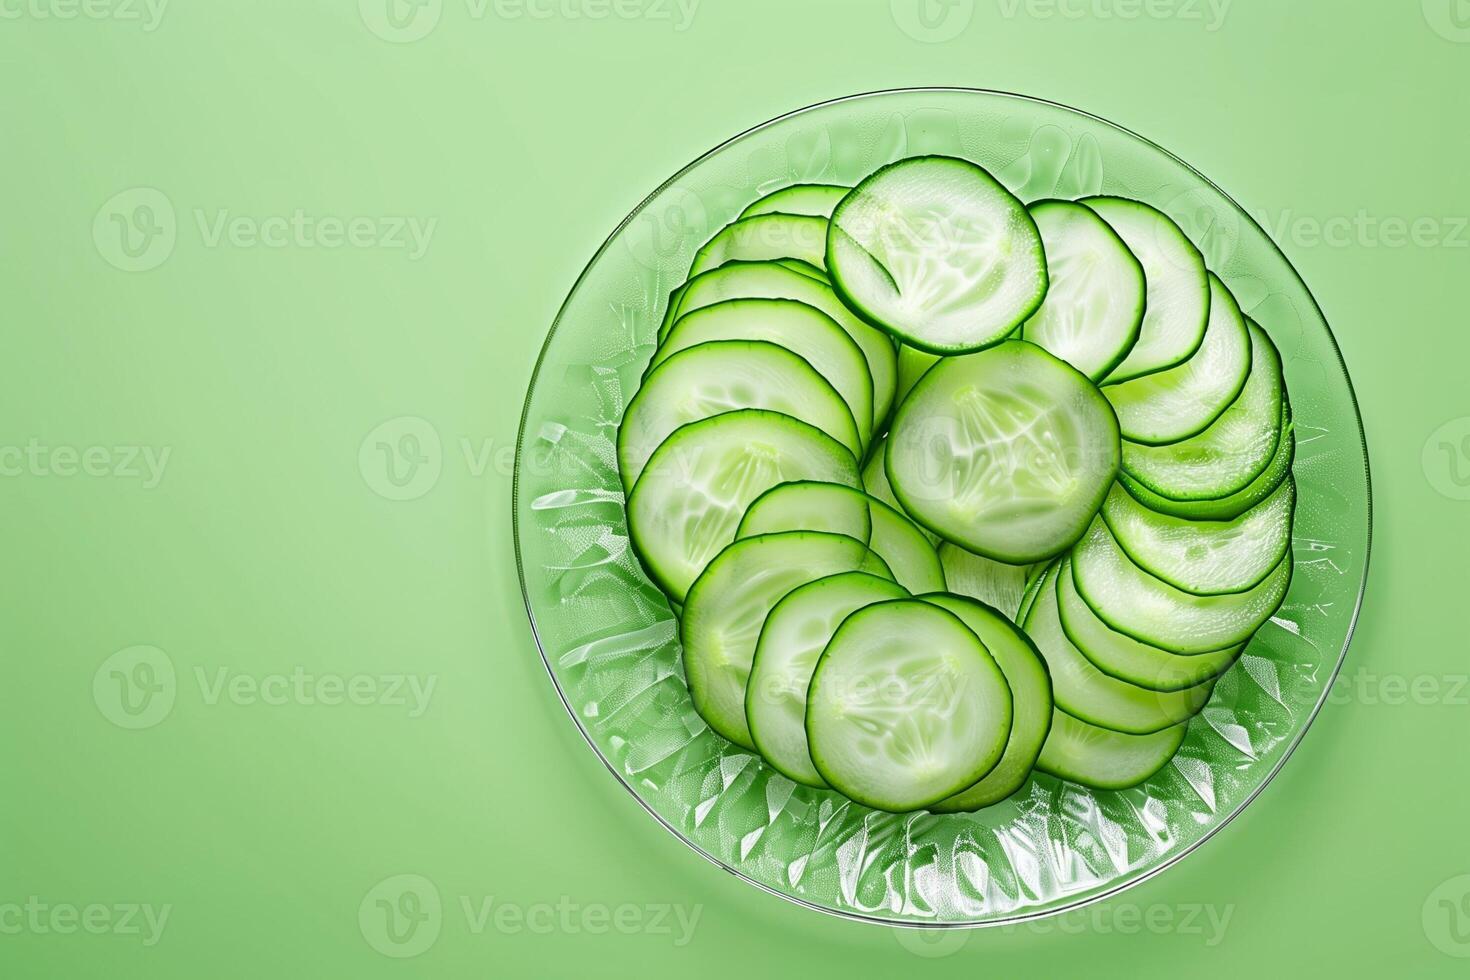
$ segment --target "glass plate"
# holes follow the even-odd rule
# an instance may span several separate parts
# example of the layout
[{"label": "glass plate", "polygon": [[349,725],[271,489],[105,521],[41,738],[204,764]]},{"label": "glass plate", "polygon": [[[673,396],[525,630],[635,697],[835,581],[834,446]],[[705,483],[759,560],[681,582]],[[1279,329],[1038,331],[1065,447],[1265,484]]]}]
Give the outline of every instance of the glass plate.
[{"label": "glass plate", "polygon": [[[696,851],[751,883],[815,910],[892,925],[991,926],[1061,912],[1127,888],[1171,865],[1231,821],[1280,769],[1320,708],[1345,654],[1364,587],[1370,540],[1369,471],[1361,426],[1347,372],[1324,317],[1299,275],[1258,225],[1219,188],[1161,147],[1095,116],[1034,99],[987,91],[919,88],[855,96],[807,108],[764,124],[709,152],[666,182],[619,226],[578,280],[549,333],[531,382],[519,436],[512,517],[521,582],[539,647],[557,690],[589,744],[647,811]],[[1008,801],[972,815],[885,814],[797,784],[709,730],[693,708],[683,678],[675,619],[630,550],[614,453],[615,428],[646,364],[669,291],[683,280],[697,247],[759,195],[792,182],[854,183],[885,162],[925,153],[956,155],[984,165],[1024,200],[1116,193],[1150,202],[1179,220],[1241,303],[1281,347],[1296,420],[1299,500],[1294,542],[1296,573],[1285,605],[1218,685],[1173,762],[1140,788],[1101,792],[1039,774]]]}]

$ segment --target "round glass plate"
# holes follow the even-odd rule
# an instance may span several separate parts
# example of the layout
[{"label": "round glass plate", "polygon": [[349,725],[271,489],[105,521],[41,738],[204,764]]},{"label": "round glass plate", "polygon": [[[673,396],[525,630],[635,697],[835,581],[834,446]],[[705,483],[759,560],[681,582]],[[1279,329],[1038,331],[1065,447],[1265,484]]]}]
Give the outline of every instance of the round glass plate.
[{"label": "round glass plate", "polygon": [[[1117,892],[1169,866],[1232,820],[1278,771],[1318,711],[1341,664],[1359,607],[1369,554],[1371,490],[1363,434],[1345,367],[1321,311],[1291,264],[1238,205],[1191,167],[1147,140],[1091,115],[1034,99],[986,91],[922,88],[855,96],[798,111],[746,132],[698,159],[654,192],[600,248],[565,302],[535,368],[520,430],[513,519],[521,582],[537,642],[557,690],[590,745],[648,812],[697,852],[752,883],[810,908],[859,919],[902,925],[990,925],[1057,913]],[[670,290],[684,280],[695,250],[759,195],[792,182],[853,183],[890,160],[929,153],[963,156],[986,167],[1024,200],[1116,193],[1150,202],[1178,220],[1234,294],[1281,348],[1296,421],[1299,504],[1294,540],[1296,572],[1285,605],[1218,685],[1173,762],[1140,788],[1103,792],[1038,774],[1011,799],[973,815],[885,814],[794,783],[709,730],[692,706],[684,681],[675,618],[629,548],[614,452],[615,429],[654,349],[654,336]]]}]

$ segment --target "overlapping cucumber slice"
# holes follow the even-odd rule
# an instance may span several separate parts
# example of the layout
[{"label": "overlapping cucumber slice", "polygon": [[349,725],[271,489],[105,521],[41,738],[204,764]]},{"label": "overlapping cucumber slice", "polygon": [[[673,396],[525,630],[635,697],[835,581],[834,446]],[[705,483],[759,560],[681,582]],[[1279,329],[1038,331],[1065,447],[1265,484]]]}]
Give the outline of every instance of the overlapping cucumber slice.
[{"label": "overlapping cucumber slice", "polygon": [[838,202],[849,192],[851,188],[837,185],[813,183],[791,185],[772,192],[758,199],[741,212],[740,219],[762,214],[779,213],[820,216],[829,219]]},{"label": "overlapping cucumber slice", "polygon": [[1005,338],[1039,307],[1047,287],[1045,256],[1035,222],[1021,202],[983,168],[958,158],[934,156],[907,159],[884,167],[857,185],[834,209],[828,230],[827,269],[840,296],[863,317],[912,346],[937,354],[980,350]]},{"label": "overlapping cucumber slice", "polygon": [[851,799],[878,809],[900,812],[928,807],[973,785],[999,764],[1009,740],[1012,724],[1012,692],[1001,669],[979,638],[959,617],[933,603],[912,599],[897,599],[866,606],[846,618],[824,650],[812,678],[807,700],[806,729],[812,763],[825,781]]}]

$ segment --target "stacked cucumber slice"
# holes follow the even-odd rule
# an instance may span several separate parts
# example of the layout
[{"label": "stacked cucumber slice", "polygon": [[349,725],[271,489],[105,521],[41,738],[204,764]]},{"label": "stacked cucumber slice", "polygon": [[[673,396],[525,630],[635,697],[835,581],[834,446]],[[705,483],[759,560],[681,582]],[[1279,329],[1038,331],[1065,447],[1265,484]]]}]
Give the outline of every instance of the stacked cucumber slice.
[{"label": "stacked cucumber slice", "polygon": [[651,362],[619,425],[617,448],[632,547],[679,616],[685,674],[695,707],[714,732],[762,756],[785,777],[885,811],[967,812],[1005,801],[1039,771],[1104,790],[1133,787],[1165,767],[1225,674],[1283,602],[1291,580],[1295,441],[1280,355],[1263,327],[1249,319],[1185,233],[1160,210],[1119,196],[1026,204],[971,161],[930,155],[890,163],[853,187],[793,184],[756,200],[698,251],[686,281],[671,293]]}]

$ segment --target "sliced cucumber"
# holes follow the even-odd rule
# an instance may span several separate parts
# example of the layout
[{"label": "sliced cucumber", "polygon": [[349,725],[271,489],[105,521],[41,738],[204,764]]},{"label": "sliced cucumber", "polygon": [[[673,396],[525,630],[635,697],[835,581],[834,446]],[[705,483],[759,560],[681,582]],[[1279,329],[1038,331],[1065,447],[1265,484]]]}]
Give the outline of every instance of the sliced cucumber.
[{"label": "sliced cucumber", "polygon": [[859,571],[891,579],[881,560],[859,541],[838,535],[809,532],[788,532],[746,539],[730,545],[717,556],[690,589],[680,626],[685,672],[695,708],[717,733],[746,748],[755,749],[745,714],[746,685],[761,629],[775,603],[794,589],[809,582],[847,571]]},{"label": "sliced cucumber", "polygon": [[1036,225],[1023,205],[984,169],[966,160],[931,155],[903,160],[880,169],[859,184],[834,210],[829,227],[826,267],[839,294],[868,321],[891,332],[910,345],[936,353],[969,352],[1000,342],[1037,309],[1047,289],[1045,257]]},{"label": "sliced cucumber", "polygon": [[651,456],[627,501],[630,541],[657,584],[676,602],[684,603],[687,591],[709,561],[734,539],[737,526],[750,503],[773,485],[805,479],[856,486],[860,480],[856,461],[847,449],[815,427],[786,415],[750,408],[695,422],[676,430]]},{"label": "sliced cucumber", "polygon": [[752,505],[741,525],[736,537],[790,530],[835,530],[863,540],[885,561],[897,582],[913,592],[941,591],[946,587],[944,572],[933,545],[911,521],[885,503],[858,490],[832,484],[802,482],[785,484],[772,488]]},{"label": "sliced cucumber", "polygon": [[1246,641],[1277,611],[1287,592],[1293,569],[1290,551],[1261,583],[1244,593],[1203,597],[1183,592],[1143,571],[1129,560],[1099,516],[1072,554],[1075,586],[1089,607],[1111,628],[1150,645],[1176,653],[1191,655],[1213,652]]},{"label": "sliced cucumber", "polygon": [[1207,683],[1179,691],[1158,691],[1139,687],[1103,673],[1074,646],[1064,631],[1058,614],[1057,579],[1070,574],[1068,563],[1064,561],[1049,572],[1023,626],[1045,661],[1052,679],[1053,695],[1057,707],[1091,724],[1130,734],[1147,734],[1173,726],[1195,715],[1209,699],[1214,684]]},{"label": "sliced cucumber", "polygon": [[632,488],[649,457],[677,428],[692,422],[743,408],[765,409],[804,420],[831,436],[859,458],[864,448],[849,408],[835,389],[803,359],[780,346],[764,341],[719,341],[694,346],[675,353],[651,372],[628,406],[617,436],[618,465],[626,492]]},{"label": "sliced cucumber", "polygon": [[828,220],[824,217],[773,213],[740,219],[725,227],[697,252],[689,273],[690,278],[733,261],[796,259],[825,271]]},{"label": "sliced cucumber", "polygon": [[994,768],[1003,755],[1012,728],[1012,694],[1004,675],[978,636],[953,613],[922,600],[900,599],[871,604],[850,615],[837,630],[819,660],[810,685],[805,728],[815,769],[830,785],[859,803],[894,812],[917,810],[947,798],[975,783]]},{"label": "sliced cucumber", "polygon": [[745,714],[755,747],[779,772],[799,783],[822,788],[827,785],[812,763],[805,728],[808,689],[817,661],[839,625],[848,615],[874,602],[906,597],[909,592],[891,581],[862,572],[847,572],[814,581],[790,592],[773,607],[760,632],[746,690]]},{"label": "sliced cucumber", "polygon": [[1124,438],[1132,442],[1155,446],[1178,442],[1203,432],[1238,398],[1247,380],[1252,363],[1251,336],[1235,299],[1219,279],[1209,273],[1211,295],[1208,324],[1202,345],[1190,359],[1174,367],[1102,389],[1115,409]]},{"label": "sliced cucumber", "polygon": [[941,355],[931,353],[905,345],[899,348],[897,360],[897,379],[895,397],[895,405],[901,404],[923,375],[936,363],[941,359]]},{"label": "sliced cucumber", "polygon": [[976,634],[1000,667],[1012,692],[1013,716],[1011,732],[1000,762],[980,781],[960,793],[932,805],[929,809],[941,813],[977,810],[1001,801],[1010,796],[1026,782],[1050,728],[1053,710],[1051,683],[1044,661],[1029,639],[998,610],[972,599],[950,594],[937,594],[920,597],[955,614]]},{"label": "sliced cucumber", "polygon": [[1120,447],[1116,418],[1106,400],[1083,374],[1033,344],[1010,340],[982,353],[946,358],[929,370],[898,410],[888,441],[885,463],[889,480],[903,510],[919,523],[972,552],[1011,564],[1027,564],[1059,554],[1079,538],[1105,497],[1117,471]]},{"label": "sliced cucumber", "polygon": [[1142,202],[1116,197],[1091,197],[1081,201],[1105,219],[1141,263],[1146,279],[1146,310],[1138,339],[1122,362],[1107,375],[1108,382],[1120,382],[1169,368],[1190,358],[1203,342],[1210,304],[1210,293],[1204,260],[1200,252],[1172,220],[1158,210]]},{"label": "sliced cucumber", "polygon": [[1072,574],[1066,573],[1058,576],[1056,590],[1061,625],[1069,640],[1090,662],[1105,674],[1144,688],[1161,691],[1179,691],[1214,680],[1232,666],[1246,647],[1243,643],[1221,651],[1192,656],[1181,656],[1143,643],[1112,630],[1096,616],[1077,593]]},{"label": "sliced cucumber", "polygon": [[1145,310],[1146,282],[1143,267],[1118,234],[1089,207],[1073,202],[1046,200],[1029,206],[1045,247],[1049,286],[1043,303],[1023,327],[1023,338],[1050,351],[1095,381],[1104,377],[1127,356],[1139,337]]},{"label": "sliced cucumber", "polygon": [[945,542],[939,545],[938,554],[950,592],[982,602],[998,610],[1014,621],[1030,576],[1030,566],[1005,564],[971,553],[952,543]]},{"label": "sliced cucumber", "polygon": [[836,206],[849,191],[847,187],[825,184],[795,184],[767,194],[749,205],[740,215],[741,219],[768,213],[779,213],[803,215],[812,215],[829,218]]},{"label": "sliced cucumber", "polygon": [[1032,566],[1027,578],[1022,598],[1014,620],[1018,624],[1024,624],[1047,575],[1061,559],[1057,559],[1050,562],[1036,564]]},{"label": "sliced cucumber", "polygon": [[[887,335],[864,322],[844,306],[827,284],[777,263],[759,262],[735,262],[705,273],[691,281],[682,295],[677,316],[732,299],[782,299],[798,301],[821,311],[838,323],[860,347],[867,362],[874,389],[873,422],[875,426],[886,420],[892,405],[897,373],[897,355],[892,341]],[[660,333],[662,343],[666,334]]]},{"label": "sliced cucumber", "polygon": [[679,350],[716,340],[761,340],[775,343],[802,357],[840,393],[850,409],[865,446],[872,435],[873,401],[872,377],[860,347],[833,319],[805,303],[782,299],[741,299],[725,301],[704,307],[679,317],[650,363],[650,371]]},{"label": "sliced cucumber", "polygon": [[1136,565],[1178,589],[1198,595],[1214,595],[1241,592],[1257,586],[1279,563],[1290,546],[1295,499],[1295,482],[1288,476],[1268,498],[1231,521],[1193,521],[1154,512],[1137,502],[1127,491],[1115,485],[1104,505],[1102,515],[1119,546]]},{"label": "sliced cucumber", "polygon": [[1267,466],[1250,484],[1229,496],[1213,499],[1179,501],[1164,497],[1141,485],[1126,472],[1119,474],[1119,482],[1132,496],[1146,507],[1157,512],[1195,521],[1228,521],[1237,518],[1271,495],[1291,472],[1295,456],[1296,443],[1289,405],[1283,405],[1278,442],[1275,452]]},{"label": "sliced cucumber", "polygon": [[1049,735],[1036,764],[1038,770],[1096,789],[1121,790],[1141,784],[1163,769],[1178,751],[1188,727],[1185,723],[1149,735],[1129,735],[1094,726],[1058,710],[1055,714]]},{"label": "sliced cucumber", "polygon": [[752,503],[741,520],[736,535],[736,540],[767,534],[798,530],[806,530],[842,534],[869,544],[873,531],[869,498],[859,490],[838,484],[802,481],[780,484],[769,489]]},{"label": "sliced cucumber", "polygon": [[1217,499],[1231,495],[1250,484],[1269,464],[1278,447],[1285,400],[1280,357],[1264,331],[1252,323],[1248,327],[1252,342],[1252,368],[1241,394],[1210,427],[1188,439],[1168,446],[1152,447],[1129,443],[1124,446],[1123,467],[1133,480],[1160,495],[1182,501]]},{"label": "sliced cucumber", "polygon": [[771,261],[776,264],[830,286],[830,281],[824,270],[804,260],[793,258],[778,258]]}]

